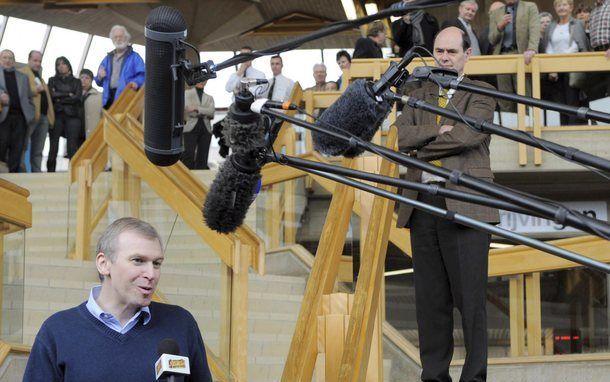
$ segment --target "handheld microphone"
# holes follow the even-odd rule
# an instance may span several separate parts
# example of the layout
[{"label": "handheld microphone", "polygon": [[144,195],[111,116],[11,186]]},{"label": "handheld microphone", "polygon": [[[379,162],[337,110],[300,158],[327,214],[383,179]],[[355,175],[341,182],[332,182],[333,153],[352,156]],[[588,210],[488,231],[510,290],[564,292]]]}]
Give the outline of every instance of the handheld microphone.
[{"label": "handheld microphone", "polygon": [[222,165],[211,186],[203,207],[203,216],[207,226],[214,231],[225,234],[233,232],[242,225],[248,210],[261,188],[261,177],[258,150],[251,150],[250,152],[232,153]]},{"label": "handheld microphone", "polygon": [[155,363],[155,373],[156,381],[165,380],[169,382],[184,381],[184,376],[190,375],[190,366],[189,359],[190,358],[178,355],[180,353],[178,344],[173,338],[167,338],[160,341],[157,347],[157,351],[159,355],[159,359]]},{"label": "handheld microphone", "polygon": [[184,76],[182,64],[184,57],[184,49],[181,42],[186,38],[186,22],[180,12],[172,7],[161,6],[152,10],[148,16],[145,23],[146,50],[145,109],[144,140],[144,147],[147,158],[154,164],[160,166],[167,166],[172,165],[178,161],[183,151],[182,136],[184,125]]},{"label": "handheld microphone", "polygon": [[250,78],[245,77],[240,80],[241,85],[242,84],[253,85],[267,84],[270,82],[266,79],[262,79]]},{"label": "handheld microphone", "polygon": [[283,102],[270,100],[266,98],[262,98],[254,101],[249,109],[255,113],[260,114],[263,108],[271,108],[285,110],[298,110],[298,105],[294,104],[289,101],[285,101]]},{"label": "handheld microphone", "polygon": [[[372,96],[366,82],[362,80],[355,80],[345,91],[319,118],[316,124],[322,128],[340,133],[345,132],[331,126],[341,127],[351,134],[365,141],[370,141],[390,111],[393,103],[382,98]],[[343,155],[347,157],[354,157],[360,155],[364,150],[363,148],[350,146],[350,144],[340,139],[331,137],[325,134],[313,131],[312,136],[314,148],[321,153],[329,155]]]}]

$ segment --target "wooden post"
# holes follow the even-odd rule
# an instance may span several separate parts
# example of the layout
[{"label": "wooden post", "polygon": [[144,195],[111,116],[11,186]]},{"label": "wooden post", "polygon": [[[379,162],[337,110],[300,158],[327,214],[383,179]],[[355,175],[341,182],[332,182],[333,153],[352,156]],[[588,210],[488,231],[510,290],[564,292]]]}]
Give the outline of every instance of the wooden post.
[{"label": "wooden post", "polygon": [[[298,228],[297,224],[296,199],[296,181],[293,180],[285,182],[284,187],[284,245],[296,244],[297,228]],[[296,133],[292,127],[287,127],[285,138],[285,142],[286,154],[292,156],[296,155]]]},{"label": "wooden post", "polygon": [[232,282],[232,269],[222,262],[220,264],[221,279],[220,290],[220,316],[219,339],[219,351],[218,355],[224,364],[230,365],[231,345],[231,318]]},{"label": "wooden post", "polygon": [[[338,183],[335,190],[321,236],[313,266],[306,287],[305,292],[295,330],[291,343],[289,352],[282,376],[282,382],[307,382],[311,381],[316,358],[317,332],[317,310],[323,295],[331,292],[336,280],[340,261],[351,216],[354,198],[353,188]],[[343,166],[352,168],[352,159],[343,159]]]},{"label": "wooden post", "polygon": [[535,356],[542,355],[542,348],[541,341],[542,337],[541,322],[540,280],[540,272],[535,272],[525,275],[526,291],[527,330],[527,347],[529,356]]},{"label": "wooden post", "polygon": [[512,357],[523,356],[525,353],[525,320],[524,311],[524,284],[523,275],[518,275],[516,276],[511,276],[509,280],[509,300],[510,322],[510,349]]},{"label": "wooden post", "polygon": [[[394,202],[382,197],[375,196],[365,238],[365,243],[361,258],[360,274],[357,282],[353,308],[351,313],[345,349],[342,359],[339,381],[367,381],[367,370],[371,348],[380,344],[371,345],[375,323],[379,316],[378,312],[389,234],[392,221]],[[381,165],[380,174],[396,177],[398,169],[396,165],[384,159]],[[383,380],[383,359],[381,351],[379,358],[374,360],[377,367],[377,373],[372,380]],[[388,146],[394,148],[398,132],[393,127],[388,137]],[[376,185],[395,193],[395,188],[379,185]],[[381,337],[377,337],[378,342]]]},{"label": "wooden post", "polygon": [[249,266],[251,261],[250,257],[251,247],[242,244],[236,239],[233,260],[233,272],[231,290],[231,308],[230,363],[229,361],[230,369],[237,381],[247,381],[248,352],[248,274]]},{"label": "wooden post", "polygon": [[265,191],[266,195],[265,202],[265,232],[267,236],[267,240],[266,241],[268,249],[276,248],[280,247],[281,235],[280,228],[281,230],[281,214],[278,210],[281,206],[280,199],[281,195],[278,186],[269,186]]},{"label": "wooden post", "polygon": [[[531,65],[532,69],[532,97],[539,99],[541,98],[540,69],[540,65],[539,58],[535,55],[532,59]],[[541,109],[537,108],[533,108],[533,132],[534,136],[540,138],[541,136]],[[542,164],[542,152],[540,149],[534,148],[534,163],[537,167]]]},{"label": "wooden post", "polygon": [[[5,236],[4,232],[0,231],[0,309],[3,305],[4,299],[3,301],[4,281],[4,240]],[[0,335],[3,334],[2,329],[3,315],[0,310]]]},{"label": "wooden post", "polygon": [[[525,65],[523,57],[520,56],[516,58],[517,62],[517,93],[520,95],[525,95],[526,91],[526,86]],[[525,131],[525,105],[520,103],[519,103],[517,107],[518,121],[518,130]],[[527,156],[526,145],[522,143],[518,143],[519,153],[519,164],[523,166],[527,165]]]},{"label": "wooden post", "polygon": [[78,189],[77,194],[77,210],[76,233],[76,241],[75,250],[73,258],[76,260],[88,260],[90,250],[91,228],[92,191],[92,185],[91,160],[83,160],[77,171],[78,176],[77,185]]}]

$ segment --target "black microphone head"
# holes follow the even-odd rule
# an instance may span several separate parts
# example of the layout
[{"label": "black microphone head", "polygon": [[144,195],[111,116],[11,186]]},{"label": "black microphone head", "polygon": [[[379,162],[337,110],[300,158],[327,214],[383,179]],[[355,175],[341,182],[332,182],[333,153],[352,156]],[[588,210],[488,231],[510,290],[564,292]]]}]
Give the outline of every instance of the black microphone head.
[{"label": "black microphone head", "polygon": [[[391,109],[391,102],[384,100],[379,102],[368,93],[366,80],[355,80],[345,91],[330,107],[323,112],[316,124],[321,128],[338,132],[342,132],[326,124],[331,124],[352,134],[366,141],[370,141]],[[322,133],[312,132],[314,148],[321,153],[329,155],[343,155],[347,157],[354,157],[360,155],[363,151],[361,147],[351,148],[348,142]]]},{"label": "black microphone head", "polygon": [[260,167],[244,168],[240,162],[246,160],[238,154],[235,153],[230,155],[220,168],[211,186],[204,204],[203,211],[203,216],[207,226],[211,229],[221,233],[230,233],[235,231],[238,227],[242,225],[248,210],[254,199],[260,187],[261,174],[260,173]]},{"label": "black microphone head", "polygon": [[184,49],[175,49],[178,42],[186,36],[187,23],[181,13],[173,7],[161,6],[152,10],[146,20],[145,28],[146,42],[145,113],[144,134],[144,146],[147,157],[154,165],[165,166],[172,165],[178,161],[183,150],[182,143],[182,126],[184,122],[184,79],[182,68],[177,68],[175,72],[177,79],[175,83],[172,66],[184,57]]},{"label": "black microphone head", "polygon": [[179,355],[180,353],[179,345],[175,339],[171,338],[165,338],[158,343],[157,348],[157,352],[160,357],[162,354],[166,354]]}]

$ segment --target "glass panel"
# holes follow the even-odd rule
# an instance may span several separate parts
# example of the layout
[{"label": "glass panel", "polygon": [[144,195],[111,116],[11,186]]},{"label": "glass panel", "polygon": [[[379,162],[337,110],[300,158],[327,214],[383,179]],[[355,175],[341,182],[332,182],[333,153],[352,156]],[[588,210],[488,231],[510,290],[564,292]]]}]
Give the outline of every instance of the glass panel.
[{"label": "glass panel", "polygon": [[31,50],[41,50],[43,40],[47,26],[44,24],[12,17],[10,17],[8,21],[2,41],[2,45],[3,49],[9,49],[14,52],[16,61],[20,63],[27,63],[28,59],[28,55]]},{"label": "glass panel", "polygon": [[[112,51],[114,47],[111,40],[107,37],[97,36],[93,36],[92,42],[85,61],[84,68],[91,70],[96,76],[100,64],[108,52]],[[101,91],[103,89],[98,86],[94,81],[92,86]]]},{"label": "glass panel", "polygon": [[[322,62],[322,54],[320,49],[300,49],[287,52],[281,54],[284,63],[283,74],[287,77],[295,81],[298,81],[303,89],[314,86],[315,82],[313,76],[313,68],[314,64]],[[327,80],[334,80],[334,77],[327,76]]]},{"label": "glass panel", "polygon": [[11,225],[5,223],[5,227],[11,230],[16,229],[15,232],[0,236],[4,240],[0,245],[0,248],[3,244],[3,265],[4,269],[3,278],[2,301],[2,331],[1,339],[6,342],[15,343],[23,343],[24,307],[24,275],[25,253],[25,231]]},{"label": "glass panel", "polygon": [[540,280],[543,338],[546,334],[552,337],[553,350],[549,349],[548,354],[563,354],[609,352],[608,309],[608,277],[599,272],[582,268],[543,273]]},{"label": "glass panel", "polygon": [[[213,95],[216,108],[224,108],[229,107],[232,101],[232,93],[227,92],[225,89],[225,85],[230,76],[235,71],[230,68],[228,68],[217,72],[217,78],[208,81],[205,88],[206,93]],[[203,62],[211,60],[216,64],[218,64],[234,56],[234,53],[230,51],[219,51],[215,52],[201,52],[200,59]],[[213,141],[217,141],[214,138]]]},{"label": "glass panel", "polygon": [[[43,78],[47,81],[51,76],[55,75],[55,61],[59,56],[64,56],[69,60],[73,70],[76,71],[83,54],[83,47],[87,40],[87,34],[71,30],[58,27],[53,27],[43,56],[42,67],[46,69],[44,73]],[[77,78],[79,73],[73,73]]]}]

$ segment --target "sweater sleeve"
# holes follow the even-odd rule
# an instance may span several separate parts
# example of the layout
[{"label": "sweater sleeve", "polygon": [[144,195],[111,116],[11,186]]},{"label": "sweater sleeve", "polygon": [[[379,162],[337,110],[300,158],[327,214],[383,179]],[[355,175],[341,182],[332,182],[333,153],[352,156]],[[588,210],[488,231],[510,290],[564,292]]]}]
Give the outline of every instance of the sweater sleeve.
[{"label": "sweater sleeve", "polygon": [[23,382],[59,382],[63,381],[63,372],[58,368],[57,363],[56,355],[47,342],[47,328],[43,325],[36,338],[29,357],[24,375]]},{"label": "sweater sleeve", "polygon": [[190,337],[193,341],[191,343],[189,355],[190,367],[190,372],[189,381],[206,382],[212,382],[211,373],[207,361],[205,348],[201,334],[197,324],[195,320],[190,313],[188,313],[190,318],[192,334]]}]

